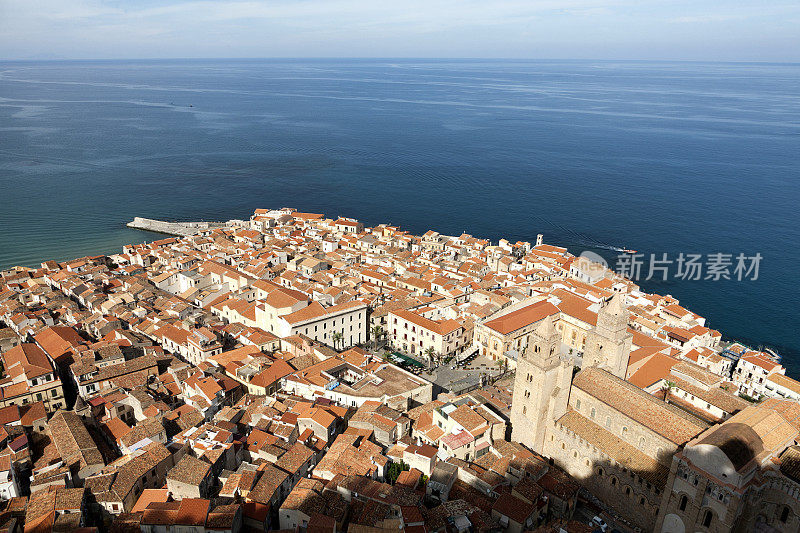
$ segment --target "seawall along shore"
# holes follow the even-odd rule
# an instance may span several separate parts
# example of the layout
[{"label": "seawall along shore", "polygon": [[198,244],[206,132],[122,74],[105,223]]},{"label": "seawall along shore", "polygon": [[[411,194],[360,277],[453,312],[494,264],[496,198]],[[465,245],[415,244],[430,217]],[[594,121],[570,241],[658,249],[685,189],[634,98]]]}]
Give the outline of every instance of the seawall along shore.
[{"label": "seawall along shore", "polygon": [[171,235],[184,236],[194,235],[203,231],[219,227],[224,227],[228,224],[225,222],[206,222],[202,221],[196,222],[171,222],[151,219],[140,217],[135,217],[133,221],[126,223],[127,227],[143,230]]}]

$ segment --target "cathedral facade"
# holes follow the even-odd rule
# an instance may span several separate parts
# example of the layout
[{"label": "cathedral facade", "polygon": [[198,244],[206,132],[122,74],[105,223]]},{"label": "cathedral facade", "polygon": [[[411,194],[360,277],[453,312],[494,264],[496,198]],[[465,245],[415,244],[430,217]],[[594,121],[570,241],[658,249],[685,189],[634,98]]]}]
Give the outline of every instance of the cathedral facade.
[{"label": "cathedral facade", "polygon": [[[587,336],[582,368],[575,374],[572,358],[562,352],[561,337],[556,328],[556,314],[544,318],[530,335],[527,346],[518,358],[511,412],[512,439],[551,459],[629,523],[643,531],[658,531],[670,533],[740,531],[784,532],[798,531],[800,486],[777,465],[800,437],[800,410],[792,415],[761,407],[750,406],[724,423],[714,426],[677,406],[657,398],[625,380],[631,346],[627,311],[620,295],[615,295],[598,311],[597,322]],[[770,489],[769,506],[758,505],[758,497],[766,497],[767,492],[745,488],[757,477],[761,484],[774,485],[777,475],[783,487]],[[736,466],[747,471],[750,478],[734,477],[728,454],[736,457]],[[685,477],[690,470],[698,481],[688,490]],[[749,430],[746,443],[735,440],[745,427]],[[717,457],[715,462],[703,462],[710,448]],[[795,463],[800,474],[800,447]],[[725,486],[735,482],[742,486],[737,489]]]}]

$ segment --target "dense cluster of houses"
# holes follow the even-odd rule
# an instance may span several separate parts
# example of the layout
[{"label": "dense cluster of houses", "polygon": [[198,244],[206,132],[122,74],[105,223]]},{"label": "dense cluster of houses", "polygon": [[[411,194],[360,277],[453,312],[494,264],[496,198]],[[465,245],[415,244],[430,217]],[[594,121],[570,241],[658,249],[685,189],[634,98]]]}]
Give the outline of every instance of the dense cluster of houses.
[{"label": "dense cluster of houses", "polygon": [[762,396],[800,399],[800,385],[788,377],[774,354],[721,344],[721,335],[671,297],[646,294],[630,281],[608,272],[599,277],[562,247],[501,240],[497,245],[470,235],[444,236],[431,230],[418,237],[389,224],[368,228],[358,221],[286,209],[258,210],[249,219],[185,236],[126,246],[120,253],[3,271],[0,280],[0,524],[9,531],[334,531],[373,532],[402,529],[416,533],[440,531],[592,531],[573,519],[581,484],[529,446],[511,440],[512,379],[464,393],[449,391],[385,358],[385,347],[432,366],[479,356],[499,370],[512,370],[531,348],[532,331],[550,320],[560,340],[558,350],[580,365],[593,331],[603,327],[601,310],[612,297],[623,298],[629,313],[630,355],[625,378],[636,387],[675,404],[712,423],[724,421]]}]

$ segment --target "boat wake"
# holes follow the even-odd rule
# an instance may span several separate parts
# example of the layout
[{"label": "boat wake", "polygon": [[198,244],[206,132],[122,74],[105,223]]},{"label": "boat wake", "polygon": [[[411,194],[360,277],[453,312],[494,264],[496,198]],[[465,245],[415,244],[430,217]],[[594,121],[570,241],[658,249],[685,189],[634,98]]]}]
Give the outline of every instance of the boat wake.
[{"label": "boat wake", "polygon": [[620,252],[623,252],[625,249],[615,246],[601,244],[591,243],[583,243],[596,248],[603,249]]},{"label": "boat wake", "polygon": [[579,232],[573,230],[555,223],[553,221],[540,216],[534,215],[534,217],[540,220],[544,223],[552,226],[575,239],[578,244],[597,249],[602,249],[622,253],[627,253],[632,254],[638,251],[626,248],[612,245],[595,239],[585,233]]},{"label": "boat wake", "polygon": [[595,242],[585,242],[585,241],[581,244],[599,249],[609,250],[616,252],[629,254],[633,254],[637,253],[637,250],[634,250],[617,246]]}]

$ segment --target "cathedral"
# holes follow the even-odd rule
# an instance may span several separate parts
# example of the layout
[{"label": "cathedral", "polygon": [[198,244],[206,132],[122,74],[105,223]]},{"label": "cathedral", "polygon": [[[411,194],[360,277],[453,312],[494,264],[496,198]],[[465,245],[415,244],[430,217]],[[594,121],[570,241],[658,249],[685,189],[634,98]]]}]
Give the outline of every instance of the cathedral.
[{"label": "cathedral", "polygon": [[563,354],[557,314],[544,317],[527,339],[527,346],[518,357],[511,413],[512,439],[551,459],[620,516],[643,531],[674,533],[699,532],[795,532],[800,530],[800,417],[798,402],[772,400],[747,407],[722,423],[710,424],[694,414],[626,382],[632,335],[628,328],[628,314],[623,301],[625,295],[617,294],[603,305],[587,338],[581,370],[575,373],[572,357]]}]

